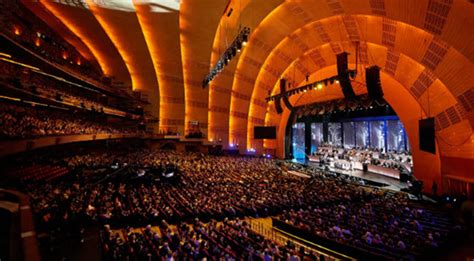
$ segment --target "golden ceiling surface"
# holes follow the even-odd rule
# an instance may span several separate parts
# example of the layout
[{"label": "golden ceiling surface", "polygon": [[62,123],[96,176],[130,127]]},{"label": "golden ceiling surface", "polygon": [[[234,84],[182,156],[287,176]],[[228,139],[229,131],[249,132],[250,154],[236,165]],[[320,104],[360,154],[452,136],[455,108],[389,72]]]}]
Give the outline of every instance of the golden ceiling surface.
[{"label": "golden ceiling surface", "polygon": [[[281,155],[284,132],[289,113],[277,114],[272,103],[264,102],[268,93],[278,93],[278,79],[285,77],[296,86],[304,83],[307,74],[314,81],[336,74],[336,54],[346,51],[352,54],[349,59],[351,66],[355,66],[355,42],[360,46],[360,69],[374,64],[382,68],[382,83],[387,100],[396,111],[407,129],[412,145],[418,140],[417,123],[420,117],[433,116],[436,120],[439,155],[449,157],[474,158],[474,137],[472,131],[474,118],[474,5],[467,0],[225,0],[81,0],[77,1],[59,0],[24,1],[25,4],[79,50],[84,57],[98,63],[106,75],[145,94],[152,103],[152,111],[159,119],[160,128],[185,132],[190,122],[199,122],[202,132],[212,141],[222,140],[224,147],[239,144],[239,149],[275,150]],[[201,82],[243,25],[252,28],[248,44],[205,89]],[[300,105],[343,97],[339,86],[330,85],[322,89],[296,95],[290,99],[293,104]],[[276,125],[278,130],[278,141],[253,140],[253,126]],[[365,86],[353,84],[357,94],[366,93]],[[71,38],[75,34],[79,40]]]}]

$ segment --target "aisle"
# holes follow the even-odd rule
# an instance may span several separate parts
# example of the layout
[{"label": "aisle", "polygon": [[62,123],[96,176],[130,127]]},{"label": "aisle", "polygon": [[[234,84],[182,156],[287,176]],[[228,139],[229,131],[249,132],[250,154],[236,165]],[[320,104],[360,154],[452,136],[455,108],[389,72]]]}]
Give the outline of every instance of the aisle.
[{"label": "aisle", "polygon": [[245,218],[244,220],[248,222],[252,230],[268,239],[270,239],[282,245],[286,245],[289,241],[290,242],[295,245],[295,249],[297,250],[301,247],[305,248],[306,252],[314,252],[317,256],[324,255],[325,260],[355,260],[355,259],[348,257],[326,248],[303,239],[281,232],[277,229],[273,228],[273,225],[271,217],[265,218]]}]

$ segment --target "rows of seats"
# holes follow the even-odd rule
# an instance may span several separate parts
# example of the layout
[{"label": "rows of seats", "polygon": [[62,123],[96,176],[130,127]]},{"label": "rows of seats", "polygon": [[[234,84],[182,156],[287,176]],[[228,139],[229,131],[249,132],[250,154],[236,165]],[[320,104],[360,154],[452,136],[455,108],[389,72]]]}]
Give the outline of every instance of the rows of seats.
[{"label": "rows of seats", "polygon": [[88,60],[83,58],[76,48],[63,39],[58,33],[53,30],[38,17],[31,12],[27,7],[22,4],[22,1],[0,1],[0,23],[1,27],[0,31],[24,47],[51,62],[62,66],[67,69],[78,73],[87,78],[100,81],[103,75],[99,68],[91,64]]},{"label": "rows of seats", "polygon": [[[3,126],[0,130],[0,139],[21,139],[36,138],[48,136],[73,135],[94,134],[116,134],[137,133],[138,124],[135,121],[135,124],[124,121],[117,122],[114,124],[107,123],[107,117],[100,113],[88,112],[77,110],[66,110],[41,106],[31,106],[28,104],[24,104],[0,102],[0,122]],[[125,125],[118,125],[121,123]]]},{"label": "rows of seats", "polygon": [[106,96],[97,91],[76,86],[71,83],[44,75],[33,70],[11,63],[0,61],[0,84],[7,90],[20,92],[27,96],[31,95],[52,101],[59,102],[84,109],[100,111],[104,110],[115,111],[129,111],[134,106],[124,106],[134,100],[123,100],[126,98],[111,98],[114,96]]},{"label": "rows of seats", "polygon": [[[428,211],[421,206],[411,206],[407,194],[398,192],[389,193],[378,188],[362,186],[352,177],[319,171],[312,173],[309,179],[285,173],[288,164],[260,158],[226,157],[207,156],[197,153],[182,153],[141,149],[132,149],[128,151],[121,150],[77,155],[62,159],[69,168],[78,172],[77,180],[72,179],[52,184],[47,183],[28,187],[33,208],[37,214],[39,227],[45,229],[62,224],[67,228],[71,225],[96,223],[109,224],[115,227],[140,226],[147,224],[157,225],[164,219],[172,223],[188,221],[198,218],[203,221],[232,219],[238,217],[281,216],[282,220],[299,228],[346,245],[362,248],[365,252],[378,253],[383,250],[391,255],[416,256],[444,244],[454,226],[446,214]],[[175,178],[171,181],[156,177],[153,171],[170,165],[179,167]],[[93,175],[81,176],[81,172],[99,170],[118,166],[92,182]],[[240,245],[234,235],[225,244]]]},{"label": "rows of seats", "polygon": [[430,210],[409,204],[399,209],[393,209],[391,204],[386,202],[383,196],[367,202],[353,202],[349,204],[341,203],[334,207],[318,207],[314,209],[300,210],[296,211],[292,210],[279,216],[280,220],[306,232],[311,232],[314,236],[323,237],[341,243],[356,247],[366,252],[372,253],[392,259],[408,259],[426,254],[430,250],[446,243],[454,226],[450,218],[444,213],[434,212]]},{"label": "rows of seats", "polygon": [[225,220],[221,222],[212,221],[206,224],[197,219],[190,223],[180,223],[175,226],[162,221],[158,227],[147,226],[146,228],[113,230],[106,224],[102,238],[104,260],[126,259],[131,260],[142,260],[146,258],[174,260],[200,260],[204,258],[243,260],[316,260],[318,255],[303,248],[298,250],[291,244],[282,245],[265,238],[251,230],[246,222],[238,219],[234,220]]},{"label": "rows of seats", "polygon": [[50,181],[56,178],[66,175],[69,171],[67,168],[58,166],[50,166],[48,165],[44,166],[40,166],[35,165],[23,168],[22,168],[13,172],[9,174],[10,177],[14,177],[19,178],[23,181]]}]

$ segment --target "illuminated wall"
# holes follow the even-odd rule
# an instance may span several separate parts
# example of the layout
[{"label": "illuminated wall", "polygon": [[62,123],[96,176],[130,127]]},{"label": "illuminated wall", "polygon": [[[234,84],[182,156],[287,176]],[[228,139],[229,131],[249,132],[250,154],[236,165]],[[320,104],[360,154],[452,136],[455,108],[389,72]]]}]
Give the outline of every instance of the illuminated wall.
[{"label": "illuminated wall", "polygon": [[[160,119],[184,120],[184,124],[191,120],[199,121],[210,135],[221,138],[226,146],[231,143],[239,143],[242,153],[251,146],[261,151],[274,148],[282,155],[282,137],[277,141],[254,141],[252,135],[253,126],[265,124],[278,126],[279,132],[286,126],[287,110],[281,115],[276,114],[272,103],[267,105],[264,99],[269,92],[278,93],[278,79],[286,76],[294,86],[302,84],[308,74],[311,81],[335,74],[335,54],[345,51],[355,54],[353,42],[359,41],[361,49],[360,63],[367,65],[376,64],[383,68],[386,98],[395,109],[405,127],[413,149],[418,142],[416,123],[422,116],[432,116],[436,118],[439,152],[434,157],[415,150],[415,171],[426,178],[433,177],[439,180],[441,172],[471,178],[471,173],[451,166],[474,159],[474,136],[471,129],[474,119],[473,85],[474,79],[474,47],[471,43],[474,37],[474,7],[469,1],[421,0],[417,1],[399,0],[374,1],[370,0],[353,1],[343,0],[288,1],[270,0],[241,1],[246,16],[225,16],[226,0],[202,0],[177,2],[163,1],[144,1],[157,10],[148,13],[179,12],[179,47],[171,48],[169,53],[161,54],[156,46],[162,46],[157,36],[145,36],[145,48],[150,50],[153,73],[169,92],[168,98],[161,98],[159,102],[170,101],[174,104],[160,105],[164,110]],[[94,43],[92,29],[98,32],[98,43],[103,41],[97,21],[92,22],[89,10],[48,1],[47,7],[77,34],[103,66],[109,68],[112,75],[130,79],[129,70],[133,76],[137,71],[127,67],[128,59],[119,54],[121,60],[116,62],[117,50],[109,51],[111,40],[105,40],[103,45]],[[248,46],[207,89],[201,89],[201,82],[225,45],[224,35],[231,39],[232,30],[236,31],[237,19],[253,30]],[[342,97],[336,85],[292,98],[292,102],[300,105]],[[134,13],[134,1],[91,1],[98,9]],[[166,72],[161,65],[170,60],[182,62]],[[139,21],[142,27],[150,31],[150,22]],[[355,86],[356,93],[365,93],[365,86]],[[85,1],[58,1],[82,5]],[[417,157],[419,161],[434,162],[430,165],[416,162]],[[222,33],[226,25],[230,28],[228,34]],[[235,7],[233,15],[240,14]],[[350,63],[355,62],[351,54]],[[230,1],[231,6],[238,1]],[[152,85],[145,88],[156,88]],[[160,23],[159,19],[152,23]]]}]

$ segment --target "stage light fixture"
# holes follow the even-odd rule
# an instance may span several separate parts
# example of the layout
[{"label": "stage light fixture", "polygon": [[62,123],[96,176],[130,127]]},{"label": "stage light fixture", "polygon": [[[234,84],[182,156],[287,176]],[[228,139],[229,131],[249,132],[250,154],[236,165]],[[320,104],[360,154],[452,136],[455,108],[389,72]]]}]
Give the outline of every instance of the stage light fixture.
[{"label": "stage light fixture", "polygon": [[[274,99],[279,99],[285,97],[289,97],[293,95],[297,94],[301,92],[305,92],[311,90],[322,90],[324,83],[327,87],[328,83],[331,84],[335,83],[339,84],[338,76],[332,76],[318,81],[306,84],[306,85],[294,88],[283,93],[278,94],[271,96],[270,95],[264,99],[268,102]],[[356,70],[349,70],[347,73],[355,76],[357,74]],[[288,89],[291,88],[291,82],[288,82]]]},{"label": "stage light fixture", "polygon": [[205,88],[213,79],[219,73],[223,70],[226,65],[230,62],[233,57],[237,56],[237,53],[241,53],[242,46],[246,45],[248,40],[248,36],[250,33],[250,28],[244,26],[232,43],[229,46],[222,54],[217,62],[207,75],[202,82],[202,87]]},{"label": "stage light fixture", "polygon": [[248,34],[244,34],[242,37],[242,45],[245,46],[247,45],[248,39]]}]

